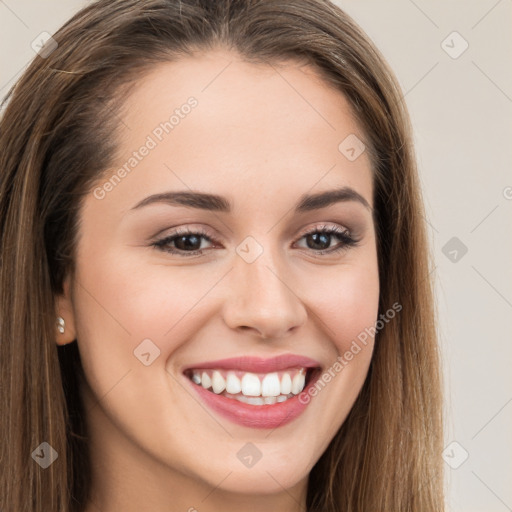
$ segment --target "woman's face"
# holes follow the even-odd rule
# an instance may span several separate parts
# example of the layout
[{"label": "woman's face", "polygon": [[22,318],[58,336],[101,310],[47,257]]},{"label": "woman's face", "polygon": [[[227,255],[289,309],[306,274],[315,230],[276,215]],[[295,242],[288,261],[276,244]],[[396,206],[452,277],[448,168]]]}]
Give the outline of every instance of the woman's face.
[{"label": "woman's face", "polygon": [[[121,112],[110,112],[119,119],[121,139],[118,159],[106,178],[86,198],[82,208],[75,275],[68,277],[60,305],[71,333],[76,335],[86,379],[83,390],[94,465],[101,472],[96,487],[116,486],[128,494],[144,481],[155,493],[170,492],[175,484],[222,492],[269,494],[305,488],[306,477],[344,421],[365,380],[373,349],[372,336],[355,351],[353,341],[377,320],[379,283],[375,228],[372,217],[372,176],[368,154],[357,143],[363,137],[343,96],[320,80],[310,67],[291,62],[279,67],[244,63],[235,53],[217,50],[201,56],[159,66],[137,84]],[[317,392],[311,391],[313,379],[324,379]]]}]

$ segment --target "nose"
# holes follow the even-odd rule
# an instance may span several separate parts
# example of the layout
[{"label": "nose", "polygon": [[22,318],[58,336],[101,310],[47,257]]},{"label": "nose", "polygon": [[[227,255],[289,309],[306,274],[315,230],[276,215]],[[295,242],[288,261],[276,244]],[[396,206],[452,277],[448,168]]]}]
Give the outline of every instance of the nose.
[{"label": "nose", "polygon": [[263,254],[256,261],[249,263],[238,257],[235,263],[235,267],[230,274],[230,281],[228,285],[228,298],[223,306],[224,322],[231,328],[243,332],[253,331],[261,338],[265,339],[286,337],[295,329],[304,324],[307,316],[305,306],[296,291],[288,273],[275,271],[271,258],[265,258]]}]

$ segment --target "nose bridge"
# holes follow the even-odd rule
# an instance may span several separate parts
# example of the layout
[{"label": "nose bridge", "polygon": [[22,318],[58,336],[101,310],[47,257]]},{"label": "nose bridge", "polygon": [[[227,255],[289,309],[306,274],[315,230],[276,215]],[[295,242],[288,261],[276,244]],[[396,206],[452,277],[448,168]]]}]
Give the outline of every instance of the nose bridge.
[{"label": "nose bridge", "polygon": [[[237,282],[242,285],[240,291],[242,298],[250,298],[252,302],[262,300],[266,304],[283,300],[290,291],[286,291],[282,288],[286,288],[284,280],[287,273],[282,271],[282,266],[268,248],[265,248],[262,253],[254,261],[250,262],[239,256],[236,262],[235,271],[237,275]],[[281,267],[281,271],[277,270]]]},{"label": "nose bridge", "polygon": [[270,244],[269,237],[260,237],[261,242],[252,237],[248,237],[236,248],[237,254],[234,260],[234,269],[231,275],[230,290],[225,312],[225,321],[232,328],[251,328],[257,331],[264,337],[281,337],[293,328],[305,322],[306,313],[300,297],[296,293],[286,271],[286,264],[277,246]]}]

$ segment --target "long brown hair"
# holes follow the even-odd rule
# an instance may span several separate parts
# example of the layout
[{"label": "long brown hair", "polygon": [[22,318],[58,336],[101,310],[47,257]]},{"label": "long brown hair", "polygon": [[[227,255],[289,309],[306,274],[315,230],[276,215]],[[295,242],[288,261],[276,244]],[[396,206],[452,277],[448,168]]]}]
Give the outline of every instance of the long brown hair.
[{"label": "long brown hair", "polygon": [[[82,9],[53,36],[59,46],[36,57],[5,99],[5,109],[0,125],[0,415],[0,509],[5,512],[82,511],[89,492],[88,448],[79,391],[80,358],[76,343],[57,347],[55,295],[62,293],[63,279],[73,268],[81,202],[114,161],[117,145],[117,112],[135,80],[155,65],[220,46],[236,50],[247,62],[276,62],[297,59],[314,65],[325,81],[347,97],[366,137],[374,174],[374,201],[380,281],[379,311],[384,313],[397,303],[403,307],[398,315],[377,333],[374,353],[367,378],[352,411],[310,474],[307,498],[308,511],[338,512],[431,512],[443,510],[441,386],[432,286],[429,271],[430,255],[408,116],[399,86],[380,53],[348,15],[327,0],[101,0]],[[45,470],[35,463],[31,454],[44,441],[58,453],[58,459]]]}]

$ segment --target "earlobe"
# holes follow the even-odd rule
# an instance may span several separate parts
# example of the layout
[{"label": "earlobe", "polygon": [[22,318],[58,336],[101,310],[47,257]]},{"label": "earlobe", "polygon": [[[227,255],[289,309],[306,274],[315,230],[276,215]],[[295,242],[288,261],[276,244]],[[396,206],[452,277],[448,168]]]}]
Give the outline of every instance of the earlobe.
[{"label": "earlobe", "polygon": [[63,294],[56,297],[56,311],[57,315],[55,320],[56,332],[56,343],[59,345],[65,345],[73,342],[76,338],[76,334],[73,309],[70,291],[70,276],[68,275],[65,280],[63,286]]}]

